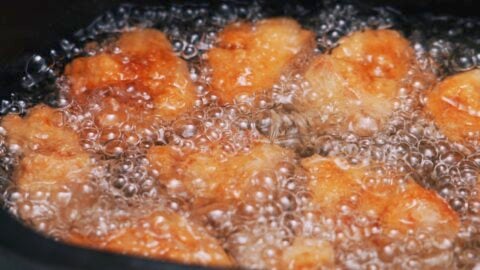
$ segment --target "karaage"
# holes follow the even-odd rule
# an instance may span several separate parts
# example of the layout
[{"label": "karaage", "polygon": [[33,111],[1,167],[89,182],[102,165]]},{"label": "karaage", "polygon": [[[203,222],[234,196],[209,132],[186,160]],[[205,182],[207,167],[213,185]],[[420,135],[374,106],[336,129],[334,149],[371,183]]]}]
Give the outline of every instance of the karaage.
[{"label": "karaage", "polygon": [[91,248],[126,254],[178,262],[191,264],[228,267],[233,265],[233,260],[227,255],[216,239],[212,237],[200,226],[191,222],[185,218],[178,214],[165,211],[161,211],[153,214],[140,220],[131,227],[115,230],[106,235],[101,237],[93,236],[84,236],[73,233],[66,240],[71,243]]},{"label": "karaage", "polygon": [[63,125],[63,121],[61,112],[44,105],[38,105],[31,109],[27,116],[23,118],[17,115],[9,115],[3,118],[1,124],[7,132],[7,141],[11,148],[15,148],[20,159],[19,164],[15,169],[13,179],[20,190],[28,192],[33,192],[36,190],[49,190],[54,191],[59,189],[62,185],[75,182],[80,183],[88,181],[90,161],[89,155],[83,150],[80,144],[79,137],[75,131]]},{"label": "karaage", "polygon": [[[143,119],[137,119],[147,107],[136,104],[132,97],[127,94],[134,90],[138,93],[144,92],[149,96],[145,98],[153,103],[153,108],[149,108],[149,114],[155,115],[164,120],[171,120],[187,111],[192,107],[195,100],[194,86],[190,79],[187,64],[174,54],[172,47],[165,34],[157,30],[151,29],[137,29],[132,31],[121,34],[117,41],[111,45],[112,49],[93,56],[75,58],[65,69],[65,75],[70,83],[70,96],[84,106],[88,106],[89,100],[96,95],[106,92],[102,98],[110,99],[110,101],[100,101],[108,103],[116,103],[108,113],[111,117],[124,118],[129,116],[137,121],[142,121]],[[102,118],[105,112],[101,111],[98,117]],[[128,119],[119,119],[125,121]]]},{"label": "karaage", "polygon": [[231,155],[226,154],[220,147],[213,147],[212,151],[205,153],[201,152],[183,153],[171,146],[157,146],[150,149],[147,155],[153,170],[155,170],[159,180],[168,186],[178,182],[185,188],[187,192],[193,196],[197,204],[205,204],[213,202],[233,200],[238,201],[244,197],[252,184],[251,179],[256,174],[263,171],[273,171],[281,162],[294,162],[294,154],[292,151],[273,144],[259,142],[251,144],[249,152],[241,152]]},{"label": "karaage", "polygon": [[320,130],[343,132],[350,131],[362,136],[370,136],[381,130],[394,110],[395,99],[400,93],[401,83],[415,63],[415,56],[409,42],[398,32],[390,30],[367,30],[360,32],[356,32],[346,37],[340,39],[338,47],[329,54],[323,54],[315,57],[304,74],[305,78],[309,83],[309,87],[300,95],[296,99],[294,103],[297,109],[311,118],[312,124]]},{"label": "karaage", "polygon": [[233,103],[236,98],[242,96],[249,96],[270,89],[280,78],[283,73],[303,62],[313,51],[315,44],[315,36],[313,32],[303,29],[296,21],[287,18],[264,19],[255,23],[245,22],[238,22],[227,26],[220,32],[216,46],[206,53],[206,58],[212,71],[211,78],[211,89],[223,104]]},{"label": "karaage", "polygon": [[302,166],[308,171],[310,179],[309,186],[313,194],[313,201],[325,210],[328,215],[335,215],[342,204],[361,214],[378,220],[379,224],[387,231],[394,230],[406,233],[409,229],[414,230],[427,231],[453,240],[459,228],[459,218],[446,202],[434,192],[421,187],[412,180],[408,179],[404,184],[398,176],[383,179],[375,174],[369,174],[366,167],[348,165],[340,159],[325,158],[316,155],[302,160]]},{"label": "karaage", "polygon": [[427,96],[428,99],[424,110],[432,117],[436,125],[445,136],[454,141],[461,142],[480,135],[480,69],[475,69],[470,71],[465,72],[448,77],[438,84]]}]

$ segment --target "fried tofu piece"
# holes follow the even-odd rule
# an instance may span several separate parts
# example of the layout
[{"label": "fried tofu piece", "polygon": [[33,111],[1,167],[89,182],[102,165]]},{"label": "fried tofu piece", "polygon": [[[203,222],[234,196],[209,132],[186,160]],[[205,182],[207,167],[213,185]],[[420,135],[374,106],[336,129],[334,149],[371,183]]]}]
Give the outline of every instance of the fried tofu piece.
[{"label": "fried tofu piece", "polygon": [[[171,120],[187,111],[192,107],[196,97],[193,84],[190,79],[187,64],[174,54],[172,47],[165,34],[157,30],[151,29],[137,29],[130,32],[124,32],[112,46],[118,48],[118,52],[103,52],[93,56],[74,59],[65,69],[64,73],[70,82],[71,87],[70,94],[73,98],[81,103],[87,102],[88,97],[103,89],[112,87],[120,89],[120,94],[127,91],[128,87],[133,87],[138,91],[144,91],[150,95],[154,105],[154,113],[163,119]],[[117,97],[119,104],[123,107],[135,106]],[[136,112],[141,112],[145,108],[139,107]]]},{"label": "fried tofu piece", "polygon": [[284,161],[289,162],[293,162],[294,158],[294,154],[291,150],[285,149],[273,144],[257,142],[252,145],[249,152],[242,152],[231,155],[227,155],[218,147],[214,147],[211,152],[205,153],[201,152],[187,153],[182,153],[171,146],[158,146],[151,148],[147,154],[147,158],[150,162],[153,169],[159,172],[159,180],[168,186],[170,179],[180,180],[189,193],[195,197],[195,202],[201,204],[219,201],[236,200],[243,198],[251,185],[250,178],[261,171],[272,170],[280,163]]},{"label": "fried tofu piece", "polygon": [[[379,223],[386,230],[396,230],[404,234],[410,229],[424,231],[430,230],[432,233],[453,239],[459,229],[460,222],[458,216],[443,199],[433,192],[423,188],[411,180],[403,184],[399,181],[375,183],[376,179],[371,180],[374,175],[369,175],[367,167],[343,165],[342,161],[316,155],[302,160],[301,164],[307,171],[310,177],[309,187],[313,194],[313,201],[327,210],[327,215],[335,215],[340,204],[348,206],[359,213],[377,219]],[[351,200],[352,196],[356,196],[356,200]]]},{"label": "fried tofu piece", "polygon": [[163,211],[157,212],[139,221],[132,226],[127,228],[114,230],[102,237],[88,236],[83,236],[78,234],[72,233],[67,237],[66,241],[81,246],[118,253],[152,258],[180,263],[201,265],[229,267],[233,265],[232,259],[226,253],[215,238],[211,236],[200,226],[191,222],[178,214]]},{"label": "fried tofu piece", "polygon": [[82,148],[79,142],[79,138],[76,132],[62,125],[62,117],[61,112],[44,105],[38,105],[32,108],[26,117],[22,118],[17,115],[8,115],[4,117],[1,124],[7,130],[7,142],[10,146],[17,145],[20,149],[20,159],[19,164],[15,170],[13,177],[15,182],[21,191],[50,190],[56,190],[62,185],[73,182],[78,183],[84,182],[88,180],[89,168],[90,161],[89,156]]},{"label": "fried tofu piece", "polygon": [[212,76],[211,87],[214,94],[218,96],[222,104],[233,103],[236,97],[245,95],[250,96],[261,91],[268,90],[279,80],[282,73],[294,68],[313,52],[315,44],[315,36],[313,32],[303,29],[296,21],[286,18],[264,19],[256,23],[238,22],[227,26],[220,32],[216,46],[206,54],[207,61],[212,70]]},{"label": "fried tofu piece", "polygon": [[480,136],[480,69],[475,69],[470,71],[464,72],[448,77],[438,84],[428,95],[425,110],[433,119],[436,125],[445,136],[451,140],[459,142],[463,142],[470,136]]},{"label": "fried tofu piece", "polygon": [[298,110],[309,115],[317,129],[331,131],[343,132],[350,131],[362,136],[370,136],[382,129],[394,109],[394,102],[402,85],[401,81],[406,77],[408,72],[415,64],[415,54],[408,41],[397,32],[390,30],[368,30],[361,32],[356,32],[339,40],[340,45],[329,54],[316,56],[307,69],[304,75],[310,86],[304,93],[295,99],[294,104]]}]

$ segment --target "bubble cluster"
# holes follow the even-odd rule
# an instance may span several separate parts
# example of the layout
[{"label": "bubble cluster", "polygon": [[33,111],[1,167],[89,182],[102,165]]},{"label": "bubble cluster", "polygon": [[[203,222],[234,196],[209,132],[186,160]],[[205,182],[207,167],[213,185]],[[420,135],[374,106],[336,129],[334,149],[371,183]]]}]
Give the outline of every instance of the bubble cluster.
[{"label": "bubble cluster", "polygon": [[[411,37],[418,49],[422,50],[429,57],[438,65],[436,69],[440,76],[448,75],[472,69],[479,66],[479,50],[478,29],[479,21],[471,18],[458,18],[450,16],[437,16],[430,14],[424,14],[419,18],[415,18],[409,28],[411,32]],[[430,27],[428,31],[424,31],[427,23]]]},{"label": "bubble cluster", "polygon": [[[248,4],[228,2],[208,5],[187,5],[167,4],[154,7],[123,5],[102,15],[85,28],[64,40],[46,56],[34,55],[27,61],[19,93],[1,101],[0,114],[28,114],[30,107],[42,101],[56,108],[62,119],[61,128],[73,130],[78,136],[81,147],[89,156],[88,181],[62,184],[58,189],[40,188],[33,191],[22,190],[13,180],[22,158],[21,146],[7,144],[8,131],[0,126],[0,185],[4,207],[34,228],[56,239],[68,241],[71,231],[83,236],[107,237],[112,231],[138,226],[137,222],[156,211],[171,211],[203,226],[241,267],[254,268],[282,269],[296,249],[311,245],[333,250],[331,261],[339,267],[357,269],[427,268],[466,269],[478,264],[480,255],[480,186],[478,181],[480,166],[480,137],[474,134],[466,142],[449,141],[422,110],[427,92],[443,77],[480,66],[480,26],[477,20],[427,14],[411,16],[385,7],[371,8],[348,3],[327,1],[312,8],[288,4],[278,9],[259,1]],[[285,74],[271,88],[251,96],[238,96],[233,104],[221,106],[217,98],[209,89],[212,74],[201,56],[214,45],[218,33],[226,24],[242,20],[255,21],[273,16],[291,16],[316,33],[316,52],[327,53],[337,46],[340,38],[359,30],[392,28],[405,34],[412,43],[418,63],[403,80],[394,104],[394,112],[384,127],[372,136],[361,136],[352,132],[329,132],[315,127],[317,122],[336,124],[341,121],[335,104],[328,104],[318,115],[303,115],[293,102],[311,87],[302,74]],[[69,82],[61,76],[64,66],[77,56],[89,56],[114,50],[110,45],[123,31],[139,27],[153,27],[165,32],[171,43],[175,54],[188,63],[190,77],[195,86],[195,105],[186,113],[170,121],[154,115],[154,104],[150,94],[132,86],[100,89],[81,102],[69,96]],[[361,176],[362,185],[370,189],[386,183],[397,185],[400,193],[404,182],[413,181],[441,196],[462,220],[456,239],[436,235],[428,231],[412,230],[404,234],[382,228],[373,214],[354,209],[360,194],[353,195],[332,210],[320,207],[314,202],[307,171],[300,165],[302,158],[314,155],[342,159],[350,166],[374,166]],[[218,165],[232,157],[251,154],[258,143],[280,145],[293,156],[256,170],[252,175],[236,175],[246,187],[231,188],[232,197],[227,200],[205,201],[189,192],[187,184],[200,190],[211,181],[187,174],[194,155],[207,156],[212,167],[228,170]],[[176,157],[164,160],[159,170],[147,154],[156,147],[168,147]],[[118,110],[119,102],[127,105]]]}]

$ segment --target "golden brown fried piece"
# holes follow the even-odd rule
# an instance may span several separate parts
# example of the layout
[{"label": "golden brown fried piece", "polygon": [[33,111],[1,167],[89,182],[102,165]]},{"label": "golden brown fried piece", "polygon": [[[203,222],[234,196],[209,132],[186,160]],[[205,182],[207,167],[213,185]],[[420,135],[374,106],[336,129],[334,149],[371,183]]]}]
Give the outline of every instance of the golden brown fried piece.
[{"label": "golden brown fried piece", "polygon": [[329,242],[322,240],[311,238],[296,237],[291,246],[287,247],[283,252],[282,256],[281,269],[290,270],[299,270],[322,269],[328,269],[333,268],[335,260],[335,256],[333,248]]},{"label": "golden brown fried piece", "polygon": [[21,155],[20,164],[15,170],[13,177],[20,190],[25,191],[46,190],[56,190],[62,185],[71,182],[84,182],[88,180],[89,166],[89,156],[80,145],[78,135],[72,130],[62,125],[62,117],[61,112],[44,105],[38,105],[32,108],[27,116],[23,118],[17,115],[8,115],[4,117],[1,124],[7,130],[7,143],[12,147],[19,147]]},{"label": "golden brown fried piece", "polygon": [[426,112],[432,117],[435,123],[442,133],[447,136],[450,140],[461,142],[471,136],[480,136],[480,69],[476,69],[448,77],[438,84],[428,95],[428,99],[425,108]]},{"label": "golden brown fried piece", "polygon": [[135,225],[131,227],[114,231],[103,237],[86,237],[72,233],[67,241],[71,243],[96,249],[104,250],[126,254],[178,262],[182,263],[225,267],[232,266],[232,260],[225,252],[216,239],[212,237],[200,226],[194,224],[178,214],[166,212],[158,212],[141,220]]},{"label": "golden brown fried piece", "polygon": [[262,20],[254,24],[247,22],[238,22],[227,26],[219,35],[217,44],[205,55],[212,70],[212,91],[218,96],[222,103],[233,103],[236,97],[243,95],[251,95],[270,88],[278,81],[282,73],[293,67],[313,52],[315,44],[313,32],[302,29],[300,25],[292,19],[280,18]]},{"label": "golden brown fried piece", "polygon": [[[376,218],[385,230],[396,230],[404,234],[410,229],[423,231],[430,230],[435,234],[453,239],[459,228],[459,219],[457,215],[442,198],[433,192],[423,188],[411,180],[404,184],[394,181],[385,183],[369,175],[366,168],[357,166],[349,167],[342,165],[341,161],[317,156],[313,156],[302,161],[302,166],[309,172],[310,178],[309,187],[313,194],[313,200],[326,210],[328,215],[334,215],[340,205],[346,205],[362,214]],[[353,195],[356,199],[352,200]]]},{"label": "golden brown fried piece", "polygon": [[[147,156],[152,166],[158,172],[160,181],[167,180],[163,183],[168,186],[172,185],[168,179],[175,179],[172,181],[181,181],[188,193],[195,197],[194,207],[201,207],[209,205],[217,207],[224,202],[228,205],[242,201],[247,203],[253,189],[253,177],[259,173],[269,173],[281,166],[285,162],[291,163],[294,159],[294,153],[273,144],[257,142],[252,144],[250,152],[227,155],[219,148],[215,147],[212,152],[204,153],[197,152],[193,153],[182,153],[170,146],[160,146],[151,148]],[[330,243],[316,239],[304,238],[298,238],[288,248],[276,255],[274,265],[280,269],[314,269],[332,266],[334,262],[334,252]],[[266,258],[258,258],[263,261],[259,264],[267,267],[274,267],[268,262],[262,260]],[[239,258],[250,255],[242,253]]]},{"label": "golden brown fried piece", "polygon": [[412,182],[406,187],[406,191],[401,193],[396,194],[389,199],[389,203],[382,213],[381,224],[384,228],[392,230],[397,230],[401,233],[405,233],[409,230],[415,230],[419,228],[429,228],[433,229],[432,233],[438,235],[449,237],[451,239],[455,236],[458,231],[460,223],[459,219],[455,212],[451,209],[447,203],[432,191],[427,190]]},{"label": "golden brown fried piece", "polygon": [[227,155],[218,147],[214,147],[211,152],[205,153],[201,152],[189,153],[182,153],[169,146],[157,146],[150,149],[147,155],[153,169],[158,172],[160,181],[166,181],[163,183],[168,186],[171,179],[179,180],[189,193],[194,195],[196,203],[201,204],[221,201],[234,200],[238,200],[244,197],[252,184],[250,180],[254,175],[262,171],[272,170],[282,162],[293,162],[294,156],[293,152],[273,144],[256,142],[252,145],[250,151],[245,153],[241,152],[233,155]]},{"label": "golden brown fried piece", "polygon": [[[409,41],[404,38],[399,32],[392,30],[368,30],[361,32],[356,32],[339,40],[339,46],[332,51],[332,56],[338,59],[349,61],[361,65],[363,70],[368,76],[376,79],[380,85],[377,85],[370,90],[375,93],[379,91],[396,93],[396,90],[380,88],[388,88],[389,84],[397,82],[404,78],[414,62],[414,52]],[[382,80],[386,85],[381,85]]]},{"label": "golden brown fried piece", "polygon": [[347,170],[343,169],[332,160],[326,159],[316,155],[309,158],[303,159],[301,162],[302,167],[306,169],[310,178],[309,183],[309,187],[313,196],[313,200],[321,206],[331,211],[329,214],[334,214],[337,210],[335,207],[347,202],[350,198],[350,196],[355,195],[360,193],[362,189],[355,179],[362,176],[362,171],[353,169]]},{"label": "golden brown fried piece", "polygon": [[[138,90],[147,92],[153,100],[155,114],[166,120],[171,120],[183,113],[193,106],[195,95],[192,83],[190,79],[187,64],[175,55],[167,38],[162,32],[152,29],[140,29],[123,33],[113,45],[118,48],[120,52],[105,52],[94,56],[77,58],[65,68],[65,74],[71,84],[70,94],[81,103],[86,101],[89,96],[100,90],[111,87],[119,88],[124,92],[131,86]],[[118,111],[125,111],[124,107],[135,106],[115,96],[119,105],[123,107]],[[140,112],[146,108],[135,108]],[[133,116],[136,111],[131,108]]]},{"label": "golden brown fried piece", "polygon": [[161,178],[173,176],[177,175],[177,171],[182,168],[178,165],[184,158],[184,154],[180,150],[168,145],[163,146],[157,146],[153,147],[148,150],[147,157],[152,167],[157,173]]},{"label": "golden brown fried piece", "polygon": [[11,114],[4,117],[1,124],[7,131],[7,145],[17,145],[21,147],[21,152],[26,155],[32,153],[44,153],[48,154],[52,152],[57,152],[64,155],[75,155],[83,150],[79,143],[78,135],[72,130],[63,126],[62,113],[54,109],[44,105],[37,105],[29,111],[28,115],[23,118],[18,115]]},{"label": "golden brown fried piece", "polygon": [[[273,226],[260,223],[246,224],[237,227],[233,236],[230,236],[230,240],[234,239],[232,244],[227,241],[226,248],[237,261],[240,268],[257,269],[301,270],[318,269],[335,269],[335,253],[333,244],[319,236],[310,236],[294,235],[288,236],[288,244],[285,240],[285,231],[283,226]],[[246,243],[237,244],[237,240],[243,239]],[[276,220],[277,216],[272,219]],[[257,233],[260,229],[260,234]]]},{"label": "golden brown fried piece", "polygon": [[[7,132],[7,141],[11,144],[19,144],[21,148],[21,159],[13,177],[20,190],[25,192],[46,191],[52,192],[60,191],[62,186],[74,183],[87,182],[90,164],[89,157],[80,146],[77,133],[62,125],[61,114],[56,110],[42,105],[33,108],[25,119],[15,115],[6,116],[1,123]],[[122,253],[177,261],[185,263],[213,265],[220,266],[230,266],[232,262],[218,242],[201,228],[182,217],[174,213],[161,212],[138,222],[134,227],[115,231],[103,238],[93,237],[85,237],[72,232],[66,241],[80,245]]]},{"label": "golden brown fried piece", "polygon": [[21,191],[29,192],[33,192],[37,190],[46,190],[53,191],[58,190],[63,185],[71,183],[80,183],[88,181],[88,176],[90,171],[89,167],[90,163],[88,154],[82,152],[75,155],[67,156],[56,153],[44,154],[30,154],[21,159],[19,166],[15,170],[13,178],[16,184]]},{"label": "golden brown fried piece", "polygon": [[[394,99],[398,96],[402,81],[415,63],[414,53],[408,41],[397,32],[390,30],[368,30],[361,32],[356,32],[349,36],[342,38],[339,42],[339,47],[335,48],[330,55],[318,55],[309,66],[305,74],[305,78],[310,84],[310,88],[306,90],[304,94],[296,99],[295,104],[300,111],[309,114],[314,120],[315,125],[320,128],[342,132],[351,131],[362,136],[369,136],[382,129],[394,108]],[[328,120],[323,119],[319,114],[331,115]]]}]

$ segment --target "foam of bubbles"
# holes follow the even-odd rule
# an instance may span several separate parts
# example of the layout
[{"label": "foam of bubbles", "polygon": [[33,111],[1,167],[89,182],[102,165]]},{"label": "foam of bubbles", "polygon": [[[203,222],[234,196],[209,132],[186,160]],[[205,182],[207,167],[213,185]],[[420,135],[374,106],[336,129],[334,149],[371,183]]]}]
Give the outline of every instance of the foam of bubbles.
[{"label": "foam of bubbles", "polygon": [[[64,40],[46,56],[33,55],[26,65],[22,84],[24,91],[0,103],[0,114],[25,114],[31,106],[41,101],[60,108],[65,125],[80,134],[82,147],[90,154],[92,166],[88,183],[64,185],[59,191],[40,190],[33,192],[20,191],[10,179],[20,157],[5,142],[6,131],[0,127],[0,186],[5,207],[39,231],[58,239],[66,239],[69,230],[88,236],[103,236],[114,230],[133,226],[136,221],[155,211],[169,209],[203,224],[242,267],[279,269],[282,251],[293,243],[296,237],[314,238],[335,244],[335,260],[340,267],[360,269],[386,269],[397,268],[422,269],[437,265],[460,269],[477,267],[480,254],[480,198],[477,181],[480,166],[479,137],[461,144],[448,141],[419,109],[423,104],[424,93],[434,82],[431,77],[410,76],[404,84],[413,91],[398,96],[394,114],[384,130],[368,138],[350,134],[325,134],[312,129],[308,120],[291,106],[292,97],[309,87],[300,74],[287,74],[270,90],[252,97],[241,97],[232,105],[224,107],[218,105],[216,96],[208,92],[209,72],[199,57],[214,45],[217,32],[230,22],[241,20],[256,20],[274,15],[291,15],[317,34],[317,50],[322,53],[335,47],[340,38],[352,32],[368,28],[393,28],[403,31],[413,43],[422,72],[441,77],[480,66],[480,38],[478,21],[444,16],[423,15],[408,18],[389,8],[367,8],[349,4],[333,4],[328,2],[314,10],[294,5],[280,11],[264,8],[260,1],[250,5],[223,3],[214,6],[202,5],[166,5],[155,7],[124,5],[97,18],[92,24]],[[457,239],[452,243],[445,239],[437,239],[426,232],[413,232],[404,237],[382,231],[372,218],[352,211],[347,204],[340,206],[341,217],[331,217],[311,201],[312,194],[307,190],[305,172],[297,167],[297,160],[278,164],[274,170],[261,170],[247,180],[252,183],[246,197],[234,203],[215,203],[199,208],[192,208],[192,201],[177,178],[158,180],[159,172],[151,170],[145,153],[154,145],[170,145],[188,152],[208,153],[213,145],[222,145],[221,157],[248,152],[253,141],[259,140],[263,134],[274,143],[296,150],[298,158],[315,154],[345,158],[351,164],[382,162],[441,195],[460,216],[462,223]],[[136,89],[103,89],[91,97],[86,108],[64,97],[61,90],[67,87],[60,77],[64,65],[75,56],[99,54],[120,32],[133,27],[154,27],[166,32],[177,55],[188,61],[192,80],[197,83],[197,100],[191,112],[171,122],[156,118],[141,126],[137,119],[148,116],[152,106],[150,96]],[[109,112],[101,100],[111,95],[130,100],[143,109],[140,115],[133,111]],[[102,114],[112,127],[99,126],[95,117]],[[354,218],[354,222],[345,222],[346,217]],[[48,89],[47,94],[40,94],[40,90]]]}]

